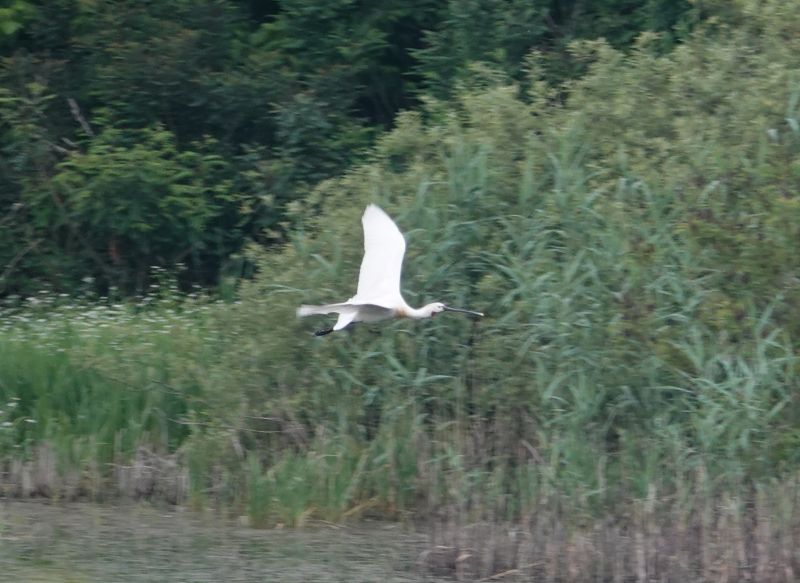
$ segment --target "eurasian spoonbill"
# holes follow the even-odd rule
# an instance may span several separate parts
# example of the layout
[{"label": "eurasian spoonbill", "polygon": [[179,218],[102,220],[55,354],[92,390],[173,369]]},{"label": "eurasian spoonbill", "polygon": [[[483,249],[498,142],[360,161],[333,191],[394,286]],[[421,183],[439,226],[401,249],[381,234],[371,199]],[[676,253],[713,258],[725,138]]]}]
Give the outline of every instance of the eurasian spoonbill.
[{"label": "eurasian spoonbill", "polygon": [[378,206],[371,204],[366,207],[362,219],[364,238],[364,251],[356,294],[346,302],[323,305],[301,305],[296,312],[299,317],[322,314],[338,313],[338,319],[333,327],[314,332],[319,336],[343,329],[354,322],[375,322],[393,318],[404,318],[425,319],[444,311],[460,312],[476,316],[484,316],[479,312],[450,307],[440,302],[430,303],[418,309],[410,307],[403,298],[400,289],[401,268],[406,246],[403,235],[390,217]]}]

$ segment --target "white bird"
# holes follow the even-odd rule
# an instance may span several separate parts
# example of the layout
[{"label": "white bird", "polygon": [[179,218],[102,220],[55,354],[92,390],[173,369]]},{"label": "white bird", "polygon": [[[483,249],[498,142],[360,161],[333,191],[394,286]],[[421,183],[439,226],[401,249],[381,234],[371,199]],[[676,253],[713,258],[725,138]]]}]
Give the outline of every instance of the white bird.
[{"label": "white bird", "polygon": [[362,219],[364,238],[364,255],[361,265],[356,295],[343,303],[320,305],[301,305],[296,312],[299,317],[322,314],[339,313],[338,319],[333,327],[314,332],[319,336],[343,329],[354,322],[374,322],[395,318],[425,319],[444,311],[460,312],[477,316],[484,316],[479,312],[450,307],[440,302],[430,303],[419,309],[411,308],[403,298],[400,289],[401,269],[406,246],[403,235],[389,216],[378,206],[371,204],[366,207]]}]

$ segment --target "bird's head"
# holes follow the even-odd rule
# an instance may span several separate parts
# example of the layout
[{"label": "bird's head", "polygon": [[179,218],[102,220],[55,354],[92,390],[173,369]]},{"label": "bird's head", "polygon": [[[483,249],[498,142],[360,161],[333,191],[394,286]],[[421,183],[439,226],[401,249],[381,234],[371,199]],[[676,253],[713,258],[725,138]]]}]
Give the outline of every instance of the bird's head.
[{"label": "bird's head", "polygon": [[439,313],[443,312],[446,308],[445,304],[439,302],[435,302],[427,305],[422,309],[426,312],[427,317],[432,317]]},{"label": "bird's head", "polygon": [[484,315],[483,313],[464,309],[451,307],[439,302],[435,302],[425,306],[423,310],[425,313],[425,317],[432,317],[437,314],[446,311],[458,312],[480,317]]}]

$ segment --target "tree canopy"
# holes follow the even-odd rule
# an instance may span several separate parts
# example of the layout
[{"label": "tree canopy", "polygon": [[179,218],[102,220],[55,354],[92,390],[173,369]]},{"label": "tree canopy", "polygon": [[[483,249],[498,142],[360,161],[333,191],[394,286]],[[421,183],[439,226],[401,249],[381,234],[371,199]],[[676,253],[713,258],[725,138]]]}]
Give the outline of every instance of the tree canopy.
[{"label": "tree canopy", "polygon": [[426,98],[449,99],[464,85],[480,82],[476,62],[490,78],[523,82],[535,54],[548,80],[557,85],[581,76],[585,69],[569,48],[571,41],[603,37],[614,46],[625,50],[643,30],[659,32],[658,50],[668,51],[708,14],[684,1],[650,0],[540,0],[383,1],[372,3],[338,0],[322,3],[305,0],[167,0],[163,2],[92,0],[88,2],[5,0],[0,8],[0,294],[26,294],[43,287],[70,292],[91,276],[103,292],[114,286],[126,294],[142,290],[150,265],[174,269],[182,263],[184,283],[215,284],[222,272],[237,270],[230,258],[248,242],[277,243],[285,238],[287,203],[305,199],[314,186],[364,159],[376,138],[394,125],[398,112],[416,109]]}]

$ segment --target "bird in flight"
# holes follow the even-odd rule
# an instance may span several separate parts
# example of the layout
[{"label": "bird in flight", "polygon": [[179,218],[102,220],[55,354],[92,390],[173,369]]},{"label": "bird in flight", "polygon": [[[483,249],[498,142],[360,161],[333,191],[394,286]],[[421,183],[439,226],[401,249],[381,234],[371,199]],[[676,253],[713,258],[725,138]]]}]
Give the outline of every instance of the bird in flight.
[{"label": "bird in flight", "polygon": [[299,317],[322,314],[337,313],[339,318],[333,327],[316,331],[315,335],[319,336],[343,329],[354,322],[375,322],[395,318],[425,319],[445,311],[459,312],[481,317],[482,313],[448,306],[439,302],[431,303],[417,309],[410,307],[403,298],[400,289],[401,269],[406,246],[403,235],[390,217],[378,206],[371,204],[366,208],[362,217],[365,250],[361,266],[356,294],[346,302],[322,305],[301,305],[296,312]]}]

